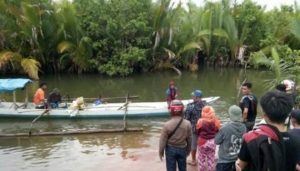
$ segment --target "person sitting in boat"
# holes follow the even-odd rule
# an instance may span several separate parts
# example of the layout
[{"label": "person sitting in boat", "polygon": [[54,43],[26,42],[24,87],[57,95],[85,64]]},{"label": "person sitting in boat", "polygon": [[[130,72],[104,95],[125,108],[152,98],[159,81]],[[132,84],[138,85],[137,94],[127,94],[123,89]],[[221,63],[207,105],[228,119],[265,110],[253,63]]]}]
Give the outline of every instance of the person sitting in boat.
[{"label": "person sitting in boat", "polygon": [[35,108],[40,109],[48,108],[47,107],[45,96],[45,92],[47,88],[47,84],[45,83],[41,83],[39,86],[39,87],[35,93],[34,95],[33,102],[35,104]]},{"label": "person sitting in boat", "polygon": [[169,107],[172,100],[175,100],[178,95],[177,90],[177,86],[176,88],[175,83],[174,81],[170,81],[168,89],[166,91],[167,100],[168,106]]},{"label": "person sitting in boat", "polygon": [[96,101],[94,103],[95,107],[96,106],[100,105],[106,102],[104,100],[102,96],[103,95],[99,95],[98,99],[96,99]]},{"label": "person sitting in boat", "polygon": [[47,100],[48,100],[49,105],[50,103],[51,108],[58,108],[60,103],[61,103],[61,97],[59,89],[55,88],[50,93]]}]

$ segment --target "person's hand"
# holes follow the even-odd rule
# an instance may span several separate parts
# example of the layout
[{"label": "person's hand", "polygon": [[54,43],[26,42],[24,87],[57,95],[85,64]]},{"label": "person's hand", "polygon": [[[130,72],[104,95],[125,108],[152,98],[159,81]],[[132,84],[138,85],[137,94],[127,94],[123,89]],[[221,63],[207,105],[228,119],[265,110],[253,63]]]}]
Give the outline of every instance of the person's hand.
[{"label": "person's hand", "polygon": [[163,161],[164,155],[165,154],[160,154],[159,157],[161,161]]},{"label": "person's hand", "polygon": [[242,171],[241,167],[239,165],[238,161],[236,161],[235,164],[236,171]]},{"label": "person's hand", "polygon": [[296,171],[300,171],[300,165],[298,163],[296,166]]}]

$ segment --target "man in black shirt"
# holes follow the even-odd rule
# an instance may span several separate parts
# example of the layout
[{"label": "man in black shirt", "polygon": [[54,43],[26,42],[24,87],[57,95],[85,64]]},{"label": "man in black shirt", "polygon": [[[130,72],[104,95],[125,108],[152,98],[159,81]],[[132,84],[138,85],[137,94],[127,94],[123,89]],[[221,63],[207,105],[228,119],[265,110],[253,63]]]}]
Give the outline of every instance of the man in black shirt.
[{"label": "man in black shirt", "polygon": [[293,106],[292,103],[292,99],[285,93],[277,91],[273,91],[265,94],[261,99],[260,103],[264,113],[263,116],[267,124],[265,124],[258,126],[258,129],[251,131],[247,133],[243,136],[243,141],[241,149],[236,162],[236,167],[237,171],[239,171],[247,167],[251,171],[265,171],[269,170],[274,171],[295,171],[297,162],[299,158],[299,149],[300,145],[297,139],[292,135],[286,132],[286,128],[284,123]]},{"label": "man in black shirt", "polygon": [[[297,110],[293,110],[291,113],[291,122],[294,128],[290,130],[289,129],[289,133],[297,138],[298,142],[300,142],[300,111],[298,108]],[[299,157],[297,161],[298,165],[298,170],[300,171],[300,159]]]},{"label": "man in black shirt", "polygon": [[241,88],[243,95],[243,96],[240,102],[240,107],[242,110],[242,118],[247,128],[247,132],[248,131],[252,130],[255,123],[255,121],[257,113],[257,98],[251,93],[252,83],[248,82],[244,82],[246,83],[243,83]]}]

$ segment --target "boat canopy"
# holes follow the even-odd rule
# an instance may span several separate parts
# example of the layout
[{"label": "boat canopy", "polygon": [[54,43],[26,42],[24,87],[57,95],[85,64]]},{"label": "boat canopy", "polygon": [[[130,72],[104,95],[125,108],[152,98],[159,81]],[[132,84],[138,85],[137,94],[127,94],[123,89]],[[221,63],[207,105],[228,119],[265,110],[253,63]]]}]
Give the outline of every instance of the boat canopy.
[{"label": "boat canopy", "polygon": [[33,82],[29,79],[21,78],[18,78],[14,79],[0,79],[0,92],[8,92],[15,91],[17,89],[24,88],[26,85],[28,83]]}]

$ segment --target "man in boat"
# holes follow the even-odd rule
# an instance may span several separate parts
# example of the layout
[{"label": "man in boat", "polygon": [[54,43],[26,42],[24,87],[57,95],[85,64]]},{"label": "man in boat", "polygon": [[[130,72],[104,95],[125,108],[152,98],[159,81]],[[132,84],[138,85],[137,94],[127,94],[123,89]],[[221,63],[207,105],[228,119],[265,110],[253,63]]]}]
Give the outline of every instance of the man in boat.
[{"label": "man in boat", "polygon": [[98,99],[95,100],[94,105],[96,106],[100,105],[104,103],[106,103],[102,95],[99,95]]},{"label": "man in boat", "polygon": [[198,135],[197,131],[196,126],[198,120],[201,116],[201,114],[202,108],[207,104],[203,101],[202,100],[202,91],[200,90],[195,90],[195,91],[191,93],[191,94],[193,98],[193,102],[188,104],[185,113],[184,118],[191,122],[192,128],[192,137],[191,154],[192,160],[187,162],[189,163],[188,164],[195,166],[196,164],[196,157],[197,145]]},{"label": "man in boat", "polygon": [[39,86],[39,87],[35,93],[34,95],[33,102],[35,104],[35,108],[40,109],[48,108],[47,107],[45,96],[45,92],[47,88],[47,84],[45,83],[41,83]]},{"label": "man in boat", "polygon": [[174,81],[170,81],[168,89],[166,91],[167,100],[168,106],[169,107],[172,100],[175,100],[178,94],[177,93],[177,86],[176,88],[175,83]]},{"label": "man in boat", "polygon": [[236,170],[241,171],[247,167],[248,170],[263,171],[267,170],[274,171],[295,171],[297,162],[299,158],[299,143],[297,138],[287,132],[286,131],[285,121],[291,111],[293,106],[291,97],[290,97],[285,93],[277,91],[267,92],[261,99],[260,102],[263,112],[262,116],[266,122],[266,124],[259,125],[258,128],[243,135],[243,140],[241,148],[236,163]]},{"label": "man in boat", "polygon": [[49,105],[50,103],[51,108],[58,108],[60,103],[61,103],[61,97],[59,89],[55,88],[51,91],[53,92],[50,92],[48,98],[47,98]]},{"label": "man in boat", "polygon": [[171,119],[164,124],[161,134],[160,138],[159,147],[159,156],[161,160],[164,156],[164,152],[165,150],[166,164],[167,171],[176,171],[177,164],[180,171],[186,171],[186,158],[189,154],[191,149],[191,138],[192,130],[190,122],[186,120],[182,117],[184,106],[180,100],[173,100],[170,105],[170,109]]},{"label": "man in boat", "polygon": [[257,100],[256,96],[252,93],[251,88],[252,90],[252,83],[248,82],[244,82],[241,89],[242,91],[243,97],[242,97],[239,105],[242,111],[242,118],[247,128],[247,132],[248,131],[252,130],[254,126],[257,113]]}]

